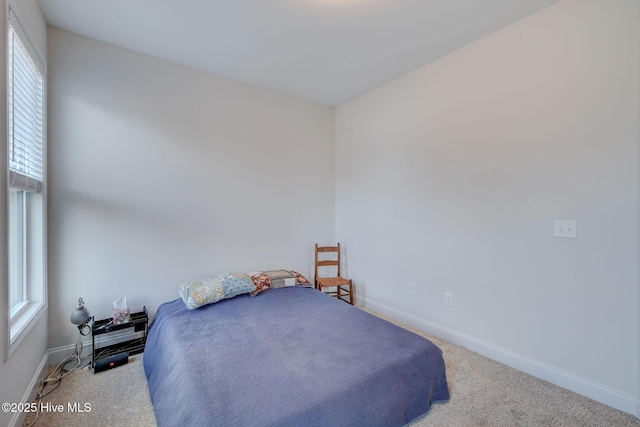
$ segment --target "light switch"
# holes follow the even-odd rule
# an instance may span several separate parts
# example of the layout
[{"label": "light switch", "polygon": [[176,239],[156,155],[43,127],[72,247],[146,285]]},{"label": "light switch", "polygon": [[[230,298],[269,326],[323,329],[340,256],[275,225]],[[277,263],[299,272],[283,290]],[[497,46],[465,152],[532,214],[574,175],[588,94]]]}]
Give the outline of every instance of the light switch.
[{"label": "light switch", "polygon": [[554,237],[559,238],[570,238],[574,239],[577,238],[577,226],[576,221],[554,221]]}]

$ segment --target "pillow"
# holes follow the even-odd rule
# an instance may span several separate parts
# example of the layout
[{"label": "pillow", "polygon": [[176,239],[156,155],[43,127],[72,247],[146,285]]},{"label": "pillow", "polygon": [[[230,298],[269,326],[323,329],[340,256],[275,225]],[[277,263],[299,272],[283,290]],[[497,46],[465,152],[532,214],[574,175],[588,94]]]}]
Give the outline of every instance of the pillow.
[{"label": "pillow", "polygon": [[256,290],[250,293],[251,296],[255,296],[262,292],[270,287],[270,278],[263,272],[252,274],[251,278],[256,288]]},{"label": "pillow", "polygon": [[224,298],[224,292],[222,284],[222,280],[218,277],[211,277],[199,280],[186,282],[179,285],[179,293],[188,309],[192,310],[208,304],[214,303]]},{"label": "pillow", "polygon": [[266,271],[265,273],[269,278],[270,284],[270,288],[280,288],[287,287],[296,286],[297,282],[296,278],[290,271],[284,270],[275,270],[273,271]]},{"label": "pillow", "polygon": [[226,273],[216,277],[211,277],[199,280],[186,282],[179,285],[179,292],[187,308],[191,310],[245,293],[253,292],[257,289],[249,275],[242,273]]},{"label": "pillow", "polygon": [[306,277],[295,271],[291,271],[291,273],[293,273],[297,280],[297,284],[300,285],[305,285],[309,286],[313,285],[308,281]]},{"label": "pillow", "polygon": [[255,291],[256,287],[250,276],[244,273],[226,273],[219,276],[222,281],[222,285],[224,294],[224,299],[231,298],[238,295]]},{"label": "pillow", "polygon": [[255,296],[266,289],[273,288],[278,288],[294,286],[303,286],[308,287],[313,285],[302,275],[296,271],[288,270],[273,270],[271,271],[267,271],[255,273],[251,276],[251,278],[256,287],[255,291],[251,292],[250,296]]}]

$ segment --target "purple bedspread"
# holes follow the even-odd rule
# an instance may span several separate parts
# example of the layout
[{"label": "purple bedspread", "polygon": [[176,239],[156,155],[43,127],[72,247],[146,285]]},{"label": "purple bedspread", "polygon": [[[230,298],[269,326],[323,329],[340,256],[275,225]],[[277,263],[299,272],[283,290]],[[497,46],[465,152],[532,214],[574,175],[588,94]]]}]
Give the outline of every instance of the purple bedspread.
[{"label": "purple bedspread", "polygon": [[268,290],[255,297],[243,295],[194,310],[187,310],[181,299],[160,305],[150,329],[144,355],[144,366],[158,426],[401,426],[426,413],[433,402],[449,400],[449,395],[442,352],[438,347],[424,338],[311,288],[292,287]]}]

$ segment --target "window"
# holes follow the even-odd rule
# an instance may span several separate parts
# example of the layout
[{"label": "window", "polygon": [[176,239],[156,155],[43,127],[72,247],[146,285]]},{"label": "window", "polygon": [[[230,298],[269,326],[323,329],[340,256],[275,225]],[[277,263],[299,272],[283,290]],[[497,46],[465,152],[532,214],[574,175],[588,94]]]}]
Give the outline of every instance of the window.
[{"label": "window", "polygon": [[8,98],[7,121],[8,125],[9,213],[8,217],[9,277],[9,298],[10,336],[9,355],[14,350],[42,313],[46,304],[45,243],[45,205],[44,190],[45,164],[44,115],[44,69],[13,13],[10,11],[7,39],[7,94]]},{"label": "window", "polygon": [[28,300],[28,296],[26,285],[24,263],[25,258],[24,253],[25,245],[25,210],[26,192],[12,188],[10,188],[9,195],[9,243],[10,263],[9,268],[10,276],[9,280],[10,286],[9,298],[10,316],[15,317],[20,311]]}]

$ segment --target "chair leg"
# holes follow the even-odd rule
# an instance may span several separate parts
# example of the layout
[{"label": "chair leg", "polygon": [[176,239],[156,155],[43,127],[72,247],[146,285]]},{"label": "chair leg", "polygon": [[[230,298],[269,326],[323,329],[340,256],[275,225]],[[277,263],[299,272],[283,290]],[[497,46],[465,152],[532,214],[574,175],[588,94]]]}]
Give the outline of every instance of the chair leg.
[{"label": "chair leg", "polygon": [[350,304],[353,305],[354,305],[353,288],[352,280],[350,278],[349,283],[349,292]]}]

